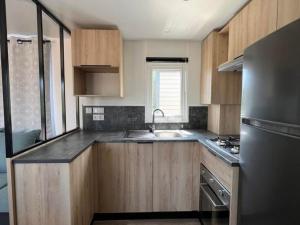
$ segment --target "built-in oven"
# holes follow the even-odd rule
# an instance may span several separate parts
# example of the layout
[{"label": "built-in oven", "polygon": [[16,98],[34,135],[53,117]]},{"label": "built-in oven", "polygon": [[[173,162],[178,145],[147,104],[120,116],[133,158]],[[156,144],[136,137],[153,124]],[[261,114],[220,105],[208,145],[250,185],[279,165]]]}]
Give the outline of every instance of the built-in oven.
[{"label": "built-in oven", "polygon": [[201,221],[203,225],[229,225],[229,216],[230,194],[228,191],[219,181],[205,166],[201,164],[201,170],[200,172],[201,176],[200,181],[201,181],[200,190],[200,215]]}]

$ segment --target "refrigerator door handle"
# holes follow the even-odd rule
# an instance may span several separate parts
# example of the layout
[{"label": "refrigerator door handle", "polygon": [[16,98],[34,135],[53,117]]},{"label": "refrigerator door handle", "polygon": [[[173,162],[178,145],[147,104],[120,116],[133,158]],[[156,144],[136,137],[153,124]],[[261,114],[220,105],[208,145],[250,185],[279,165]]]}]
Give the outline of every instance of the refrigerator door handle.
[{"label": "refrigerator door handle", "polygon": [[245,117],[242,117],[242,124],[244,124],[250,126],[280,135],[284,135],[289,136],[295,138],[300,138],[300,125],[294,124],[290,124],[272,121],[257,119]]}]

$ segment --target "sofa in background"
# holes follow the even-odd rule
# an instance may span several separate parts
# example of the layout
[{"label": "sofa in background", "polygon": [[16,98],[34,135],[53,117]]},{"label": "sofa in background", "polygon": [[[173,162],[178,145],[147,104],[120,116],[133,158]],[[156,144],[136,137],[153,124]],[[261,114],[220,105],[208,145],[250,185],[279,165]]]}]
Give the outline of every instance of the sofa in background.
[{"label": "sofa in background", "polygon": [[[8,200],[7,179],[6,160],[5,139],[5,135],[2,128],[1,130],[0,128],[0,213],[7,213],[8,211]],[[29,130],[31,131],[26,131],[14,132],[13,135],[13,145],[14,153],[16,153],[34,144],[39,141],[41,130]]]}]

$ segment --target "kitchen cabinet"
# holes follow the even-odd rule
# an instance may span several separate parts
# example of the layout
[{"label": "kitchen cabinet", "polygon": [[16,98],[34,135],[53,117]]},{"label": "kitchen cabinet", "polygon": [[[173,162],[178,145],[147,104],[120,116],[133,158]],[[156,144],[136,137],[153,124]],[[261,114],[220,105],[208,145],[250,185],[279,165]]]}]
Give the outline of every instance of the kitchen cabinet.
[{"label": "kitchen cabinet", "polygon": [[208,130],[219,135],[239,135],[240,133],[240,121],[241,105],[209,105],[208,108]]},{"label": "kitchen cabinet", "polygon": [[74,65],[74,95],[83,96],[92,96],[115,97],[123,97],[123,43],[120,31],[118,30],[106,30],[84,29],[77,29],[72,32],[73,67]]},{"label": "kitchen cabinet", "polygon": [[193,147],[193,157],[192,165],[193,163],[192,173],[193,177],[192,178],[193,191],[192,204],[192,210],[199,211],[199,207],[200,191],[200,166],[202,158],[202,148],[200,143],[196,142],[194,142],[192,147]]},{"label": "kitchen cabinet", "polygon": [[300,18],[300,0],[278,0],[278,16],[277,27],[278,29]]},{"label": "kitchen cabinet", "polygon": [[126,169],[126,158],[125,143],[106,143],[104,144],[98,144],[98,166],[99,194],[100,192],[99,201],[99,207],[98,212],[125,212],[125,199],[126,195],[125,191]]},{"label": "kitchen cabinet", "polygon": [[126,153],[126,187],[125,186],[126,194],[126,201],[125,208],[126,212],[151,212],[153,209],[153,178],[153,169],[152,160],[153,156],[152,143],[130,143],[125,145],[127,146]]},{"label": "kitchen cabinet", "polygon": [[96,169],[95,152],[93,147],[89,147],[71,163],[46,163],[14,164],[15,182],[16,224],[21,225],[54,225],[85,225],[91,223],[95,210],[97,202],[97,189],[95,177]]},{"label": "kitchen cabinet", "polygon": [[248,13],[249,8],[247,4],[229,23],[228,52],[228,61],[230,61],[242,55],[243,55],[244,50],[248,45],[248,17],[249,11]]},{"label": "kitchen cabinet", "polygon": [[[262,38],[273,32],[277,30],[277,8],[280,14],[283,3],[277,6],[277,0],[252,0],[233,17],[229,23],[228,57],[228,61],[230,61],[242,55],[243,55],[245,49],[252,44]],[[285,3],[285,0],[281,1]]]},{"label": "kitchen cabinet", "polygon": [[277,11],[278,7],[277,4],[277,0],[252,0],[248,5],[248,24],[247,28],[248,32],[248,46],[252,44],[262,38],[275,31],[276,31],[277,27]]},{"label": "kitchen cabinet", "polygon": [[221,64],[227,61],[228,57],[228,35],[220,34],[215,31],[213,31],[203,40],[202,45],[201,60],[200,93],[200,100],[202,104],[240,104],[241,98],[241,73],[237,72],[218,72],[217,67]]},{"label": "kitchen cabinet", "polygon": [[98,166],[99,194],[100,192],[99,201],[99,207],[98,212],[104,213],[121,212],[148,212],[152,211],[152,144],[145,144],[131,143],[127,144],[123,143],[107,143],[98,145]]},{"label": "kitchen cabinet", "polygon": [[202,145],[200,145],[201,151],[201,163],[213,174],[230,193],[230,199],[229,212],[230,210],[229,219],[229,225],[237,225],[237,221],[238,215],[237,217],[238,201],[238,194],[239,172],[239,167],[232,167],[227,164],[215,155],[210,152],[207,148]]},{"label": "kitchen cabinet", "polygon": [[185,142],[155,142],[153,145],[153,211],[190,211],[194,208],[192,207],[193,195],[193,187],[192,183],[193,177],[192,173],[193,169],[193,143]]},{"label": "kitchen cabinet", "polygon": [[97,65],[99,66],[116,67],[120,67],[121,63],[121,57],[120,57],[122,45],[121,43],[122,41],[121,35],[119,30],[112,30],[80,29],[76,29],[72,32],[73,56],[73,66],[93,66]]}]

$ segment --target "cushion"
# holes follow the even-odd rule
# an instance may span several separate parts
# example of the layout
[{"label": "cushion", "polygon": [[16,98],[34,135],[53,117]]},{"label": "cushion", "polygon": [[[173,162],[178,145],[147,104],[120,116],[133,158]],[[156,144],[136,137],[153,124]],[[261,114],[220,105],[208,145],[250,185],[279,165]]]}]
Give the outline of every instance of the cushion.
[{"label": "cushion", "polygon": [[13,145],[14,153],[15,153],[28,147],[29,147],[34,144],[39,140],[39,135],[40,137],[41,130],[32,130],[30,131],[22,131],[13,133]]},{"label": "cushion", "polygon": [[[39,140],[39,135],[40,137],[41,130],[31,130],[29,131],[24,131],[14,132],[13,135],[13,145],[14,153],[18,153],[17,152],[26,148],[29,147],[34,144]],[[0,173],[5,173],[6,171],[6,159],[5,140],[5,134],[4,132],[0,132]]]},{"label": "cushion", "polygon": [[5,173],[0,173],[0,189],[2,189],[2,188],[7,186],[7,174]]},{"label": "cushion", "polygon": [[4,188],[0,189],[0,213],[7,212],[8,212],[8,191],[7,186]]}]

